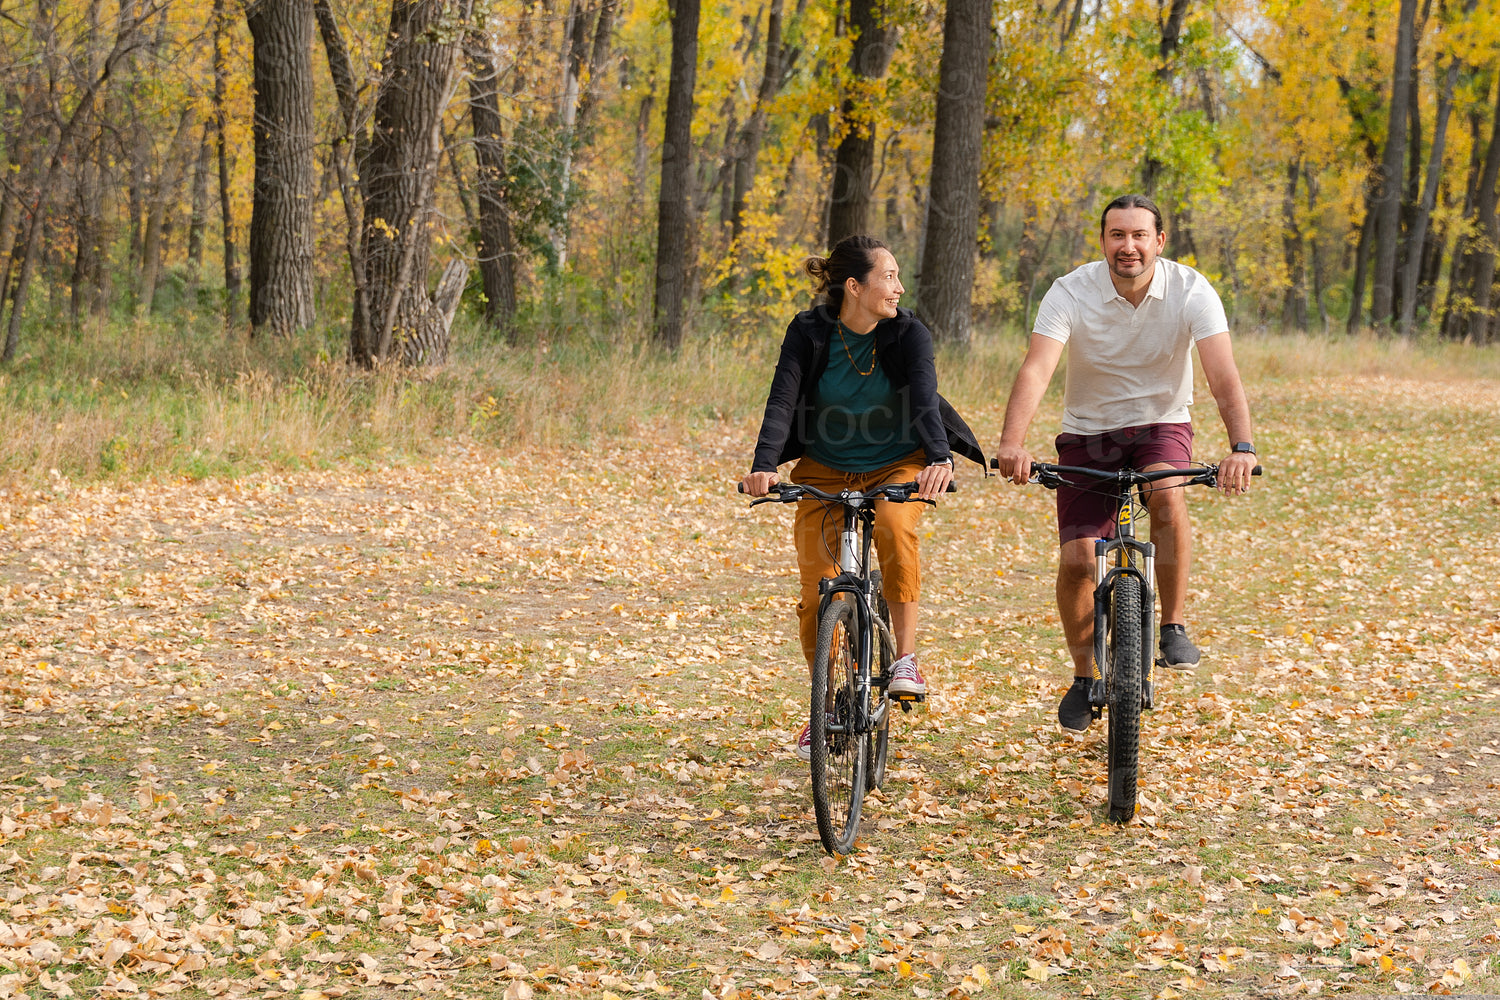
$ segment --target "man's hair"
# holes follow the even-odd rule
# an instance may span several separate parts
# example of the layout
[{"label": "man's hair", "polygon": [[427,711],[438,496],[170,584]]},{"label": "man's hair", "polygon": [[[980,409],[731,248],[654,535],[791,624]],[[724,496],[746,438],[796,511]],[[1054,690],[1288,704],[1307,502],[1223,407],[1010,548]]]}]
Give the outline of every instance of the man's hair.
[{"label": "man's hair", "polygon": [[1158,207],[1152,200],[1141,194],[1126,194],[1115,198],[1104,209],[1101,215],[1100,228],[1101,235],[1105,230],[1107,217],[1110,211],[1117,209],[1126,209],[1141,208],[1150,211],[1153,217],[1155,226],[1155,232],[1159,234],[1164,231],[1163,217]]}]

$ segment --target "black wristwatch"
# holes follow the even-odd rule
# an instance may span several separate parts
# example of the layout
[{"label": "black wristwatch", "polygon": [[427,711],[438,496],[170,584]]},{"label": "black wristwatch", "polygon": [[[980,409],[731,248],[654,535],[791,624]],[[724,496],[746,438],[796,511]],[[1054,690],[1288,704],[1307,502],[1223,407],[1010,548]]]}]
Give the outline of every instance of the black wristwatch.
[{"label": "black wristwatch", "polygon": [[1245,453],[1253,455],[1257,453],[1253,443],[1246,441],[1234,442],[1230,453]]}]

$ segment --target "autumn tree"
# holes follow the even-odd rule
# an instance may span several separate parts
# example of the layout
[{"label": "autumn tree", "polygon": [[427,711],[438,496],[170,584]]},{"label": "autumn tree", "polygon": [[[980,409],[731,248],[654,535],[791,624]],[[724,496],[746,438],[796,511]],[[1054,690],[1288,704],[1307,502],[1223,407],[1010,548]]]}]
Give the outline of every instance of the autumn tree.
[{"label": "autumn tree", "polygon": [[[78,81],[71,108],[34,134],[27,160],[30,171],[14,225],[16,229],[10,257],[5,261],[4,288],[10,292],[10,306],[0,360],[13,361],[19,346],[21,326],[31,286],[43,257],[45,239],[43,219],[47,216],[65,166],[111,77],[146,38],[145,31],[164,9],[162,5],[152,4],[118,20],[111,48],[97,64],[97,70]],[[54,21],[34,25],[44,68],[57,60],[56,46],[60,38]],[[39,101],[47,94],[38,85],[28,96]],[[35,106],[38,113],[52,108],[38,102]],[[43,4],[43,9],[54,14],[57,8]]]},{"label": "autumn tree", "polygon": [[500,112],[499,99],[500,76],[495,56],[481,34],[472,31],[465,40],[469,68],[469,111],[476,164],[477,224],[477,258],[485,298],[484,313],[487,323],[514,338],[513,318],[516,308],[516,251],[506,194],[508,174],[505,125]]},{"label": "autumn tree", "polygon": [[934,151],[918,299],[936,339],[966,345],[972,337],[971,291],[974,277],[979,217],[979,188],[988,61],[991,48],[990,0],[948,0],[945,17],[936,116],[933,134]]},{"label": "autumn tree", "polygon": [[254,126],[255,176],[249,244],[250,270],[249,317],[253,330],[285,335],[313,324],[313,206],[315,189],[312,48],[314,21],[312,0],[254,0],[245,10],[254,45]]},{"label": "autumn tree", "polygon": [[675,0],[671,9],[671,62],[662,146],[658,206],[654,306],[654,340],[674,351],[681,343],[684,331],[692,221],[691,205],[692,127],[694,92],[696,85],[700,0]]},{"label": "autumn tree", "polygon": [[1416,0],[1400,0],[1387,133],[1383,157],[1376,179],[1374,243],[1375,257],[1372,287],[1371,322],[1378,325],[1388,325],[1392,322],[1397,278],[1398,252],[1402,244],[1401,217],[1404,160],[1407,147],[1408,108],[1413,81],[1412,74],[1416,43],[1415,38]]},{"label": "autumn tree", "polygon": [[849,0],[848,23],[852,38],[839,124],[840,137],[834,160],[829,202],[826,245],[831,247],[846,236],[867,232],[870,225],[871,184],[874,171],[879,82],[888,70],[897,45],[898,29],[889,23],[880,0]]},{"label": "autumn tree", "polygon": [[379,83],[367,130],[359,108],[355,77],[345,39],[323,0],[318,0],[316,13],[347,139],[343,149],[356,155],[353,171],[342,157],[335,157],[348,227],[347,239],[354,289],[349,356],[360,365],[375,366],[396,360],[409,365],[441,364],[447,360],[451,324],[468,272],[467,263],[455,257],[445,268],[435,292],[429,291],[428,281],[442,123],[463,38],[469,30],[470,0],[393,0],[380,63]]},{"label": "autumn tree", "polygon": [[771,103],[784,84],[790,53],[783,35],[783,0],[771,0],[767,14],[763,66],[752,109],[738,135],[734,152],[730,214],[731,240],[737,244],[744,233],[744,222],[750,192],[754,185],[761,145],[767,127]]},{"label": "autumn tree", "polygon": [[227,48],[229,44],[224,0],[214,0],[212,12],[212,76],[213,138],[220,217],[226,324],[232,326],[238,321],[242,283],[242,276],[235,237],[231,155],[228,134],[229,125]]}]

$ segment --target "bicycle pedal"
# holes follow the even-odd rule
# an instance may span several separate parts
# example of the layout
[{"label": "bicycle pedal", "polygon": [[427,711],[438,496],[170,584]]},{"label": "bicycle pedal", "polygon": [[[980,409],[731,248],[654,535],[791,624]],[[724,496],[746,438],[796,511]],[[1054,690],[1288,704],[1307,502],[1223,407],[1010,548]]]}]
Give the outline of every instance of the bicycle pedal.
[{"label": "bicycle pedal", "polygon": [[902,693],[889,693],[889,696],[892,700],[900,702],[922,702],[926,700],[926,694]]}]

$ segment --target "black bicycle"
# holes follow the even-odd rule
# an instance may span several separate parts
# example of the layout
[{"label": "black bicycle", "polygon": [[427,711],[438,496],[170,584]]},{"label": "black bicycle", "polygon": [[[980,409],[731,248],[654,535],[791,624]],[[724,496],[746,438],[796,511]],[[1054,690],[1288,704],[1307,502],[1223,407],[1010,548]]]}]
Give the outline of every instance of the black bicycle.
[{"label": "black bicycle", "polygon": [[891,702],[908,711],[926,695],[889,694],[895,643],[879,570],[870,568],[876,501],[936,503],[916,496],[917,482],[882,485],[865,492],[847,491],[831,494],[810,486],[783,482],[770,487],[774,495],[756,499],[751,506],[772,502],[791,503],[812,498],[842,513],[836,576],[820,581],[817,641],[811,681],[810,722],[813,801],[821,841],[828,853],[849,854],[856,840],[864,795],[883,784],[888,754]]},{"label": "black bicycle", "polygon": [[[1154,544],[1136,538],[1134,525],[1146,511],[1146,500],[1156,483],[1169,479],[1184,478],[1179,486],[1217,486],[1218,464],[1146,471],[1127,469],[1111,471],[1033,462],[1031,480],[1053,490],[1065,484],[1081,489],[1110,491],[1117,505],[1115,538],[1095,540],[1096,580],[1094,595],[1093,677],[1089,697],[1093,718],[1098,719],[1108,707],[1108,809],[1111,822],[1128,823],[1135,815],[1138,783],[1140,714],[1153,706],[1153,652],[1155,631]],[[1252,475],[1261,475],[1262,467],[1255,466]]]}]

